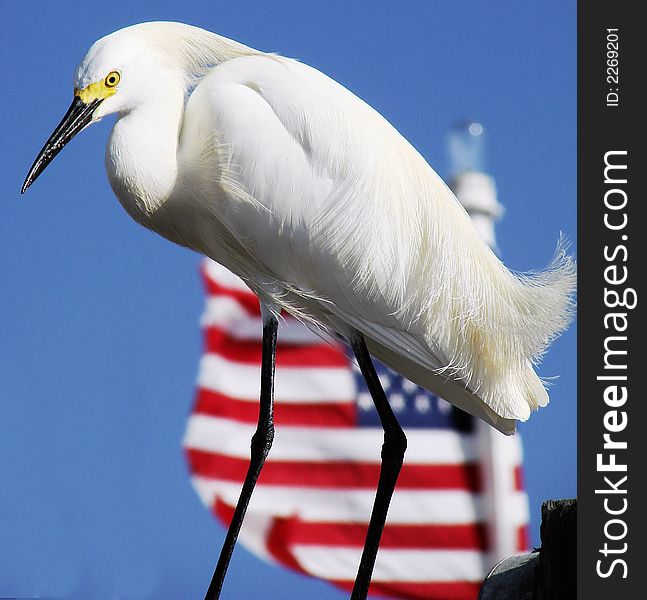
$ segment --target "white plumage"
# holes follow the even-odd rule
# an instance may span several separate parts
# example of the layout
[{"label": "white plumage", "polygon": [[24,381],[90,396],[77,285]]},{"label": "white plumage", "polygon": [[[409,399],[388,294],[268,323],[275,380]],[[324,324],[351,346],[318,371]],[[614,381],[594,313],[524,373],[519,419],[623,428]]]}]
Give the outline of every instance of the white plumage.
[{"label": "white plumage", "polygon": [[76,88],[83,91],[116,70],[121,76],[115,93],[101,100],[91,120],[118,112],[105,157],[111,187],[132,218],[175,242],[203,253],[240,275],[269,307],[284,308],[315,326],[348,337],[354,328],[363,334],[372,353],[400,373],[507,433],[514,432],[515,420],[527,420],[531,410],[546,404],[548,397],[532,366],[552,338],[568,324],[575,276],[573,262],[560,247],[554,262],[544,273],[528,276],[512,275],[481,240],[459,202],[417,151],[376,111],[328,76],[295,60],[263,53],[195,27],[172,23],[147,23],[123,29],[96,42],[76,71]]}]

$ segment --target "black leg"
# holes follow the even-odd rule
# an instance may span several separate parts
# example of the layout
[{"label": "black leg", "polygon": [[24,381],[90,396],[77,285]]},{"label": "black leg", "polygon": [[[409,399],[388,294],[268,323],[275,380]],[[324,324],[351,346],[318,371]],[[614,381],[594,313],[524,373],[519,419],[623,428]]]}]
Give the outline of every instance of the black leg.
[{"label": "black leg", "polygon": [[350,343],[378,413],[384,432],[384,441],[381,455],[382,461],[378,486],[360,564],[350,600],[364,600],[367,596],[380,541],[392,495],[402,466],[407,444],[406,437],[389,404],[374,367],[364,339],[360,332],[356,332]]},{"label": "black leg", "polygon": [[271,313],[264,316],[262,351],[260,407],[257,429],[251,441],[251,460],[235,511],[226,536],[213,577],[204,600],[217,600],[219,596],[237,538],[255,485],[272,444],[274,435],[273,412],[274,380],[276,346],[278,322],[275,316]]}]

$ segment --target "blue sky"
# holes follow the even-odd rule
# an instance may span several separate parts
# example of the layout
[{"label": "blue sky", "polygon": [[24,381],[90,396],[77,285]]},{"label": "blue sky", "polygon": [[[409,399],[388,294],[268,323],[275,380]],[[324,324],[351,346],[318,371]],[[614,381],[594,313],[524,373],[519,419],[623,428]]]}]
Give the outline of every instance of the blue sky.
[{"label": "blue sky", "polygon": [[[495,178],[505,215],[496,230],[504,261],[515,270],[536,270],[548,264],[561,231],[576,242],[576,7],[574,2],[366,2],[227,1],[217,2],[25,2],[0,0],[1,35],[0,188],[0,457],[0,596],[21,595],[98,598],[198,598],[204,592],[224,531],[203,508],[189,484],[180,444],[192,400],[201,342],[198,320],[203,302],[197,255],[166,242],[132,222],[111,194],[103,169],[104,144],[111,124],[106,120],[75,138],[23,198],[18,192],[30,163],[71,102],[73,69],[95,39],[126,25],[146,20],[177,20],[204,27],[263,50],[295,57],[328,73],[377,108],[414,144],[443,177],[449,172],[444,137],[452,123],[467,116],[482,121],[488,132],[486,167]],[[538,543],[539,508],[543,499],[571,497],[576,493],[576,387],[575,326],[553,344],[540,369],[541,376],[561,375],[553,385],[551,405],[522,426],[534,543]],[[270,567],[238,548],[228,577],[226,598],[344,598],[325,584]]]}]

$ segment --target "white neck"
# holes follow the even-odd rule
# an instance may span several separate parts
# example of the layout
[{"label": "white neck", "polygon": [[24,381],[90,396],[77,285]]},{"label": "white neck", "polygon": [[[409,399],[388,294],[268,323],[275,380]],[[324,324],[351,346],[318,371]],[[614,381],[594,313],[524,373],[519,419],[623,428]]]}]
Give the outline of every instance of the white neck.
[{"label": "white neck", "polygon": [[112,130],[106,150],[106,168],[112,189],[127,212],[140,223],[145,224],[170,195],[176,182],[177,174],[177,146],[184,105],[184,97],[181,89],[169,90],[157,94],[154,102],[145,103],[119,118]]}]

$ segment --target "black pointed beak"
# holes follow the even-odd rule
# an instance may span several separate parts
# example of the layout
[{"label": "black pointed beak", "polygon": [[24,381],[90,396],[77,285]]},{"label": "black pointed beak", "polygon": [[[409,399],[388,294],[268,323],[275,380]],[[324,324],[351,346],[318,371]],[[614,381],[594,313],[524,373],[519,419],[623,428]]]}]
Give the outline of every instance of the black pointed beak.
[{"label": "black pointed beak", "polygon": [[69,141],[92,121],[92,114],[102,100],[96,99],[86,103],[79,97],[75,95],[74,99],[67,112],[39,153],[29,171],[22,187],[21,194],[25,192]]}]

